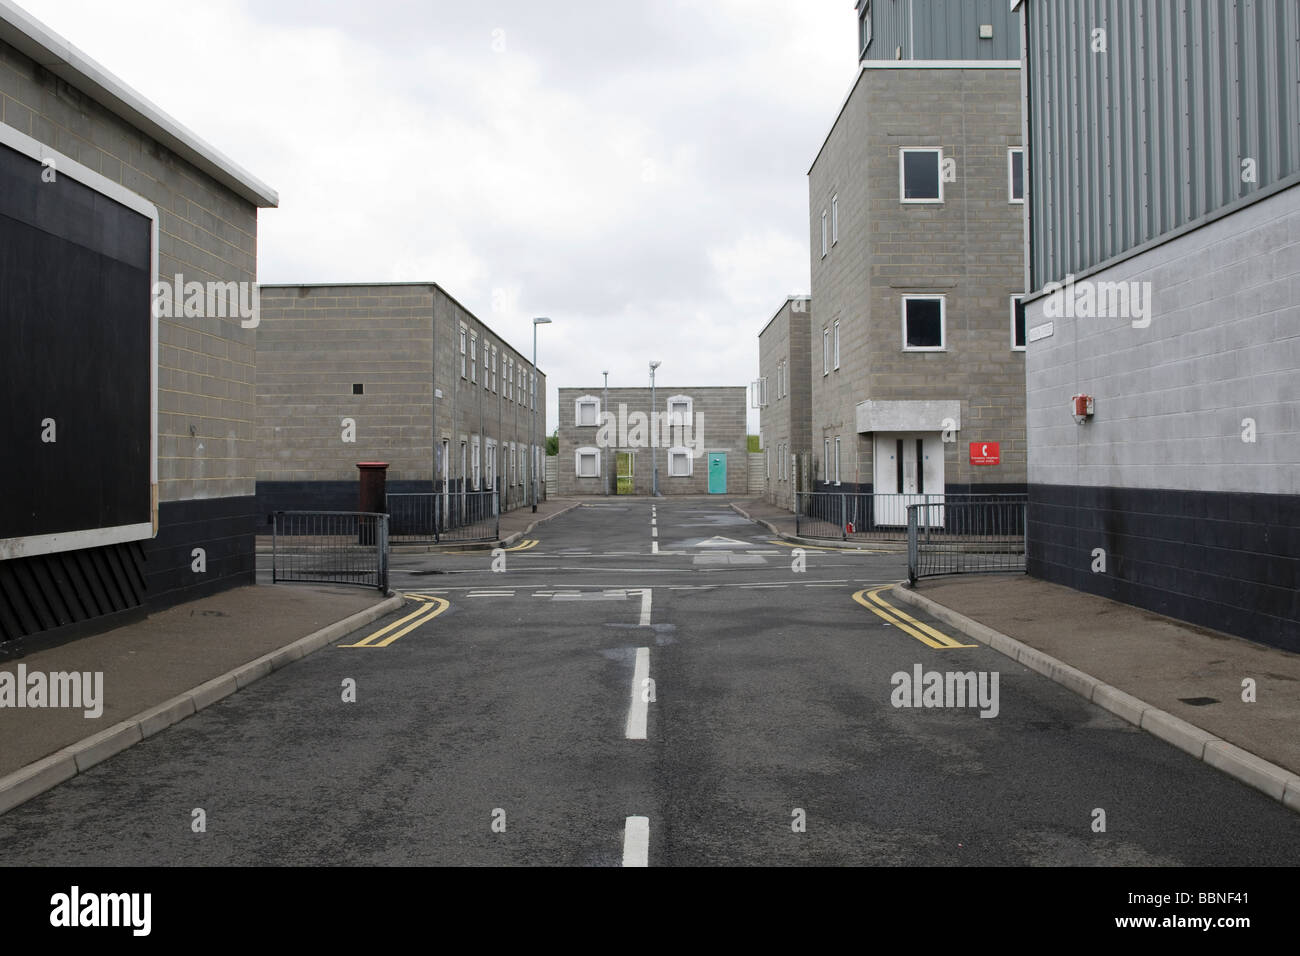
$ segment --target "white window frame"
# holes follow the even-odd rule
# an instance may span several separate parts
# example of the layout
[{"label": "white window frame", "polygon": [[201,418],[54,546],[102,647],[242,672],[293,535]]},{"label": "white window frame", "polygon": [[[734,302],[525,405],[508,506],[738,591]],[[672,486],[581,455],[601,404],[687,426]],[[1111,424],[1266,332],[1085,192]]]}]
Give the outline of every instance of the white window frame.
[{"label": "white window frame", "polygon": [[[668,477],[691,477],[693,473],[693,466],[694,460],[691,448],[684,446],[673,446],[668,449]],[[686,470],[684,474],[674,471],[674,457],[684,457],[686,465]]]},{"label": "white window frame", "polygon": [[478,345],[478,337],[476,332],[470,331],[470,379],[471,383],[477,383],[477,367]]},{"label": "white window frame", "polygon": [[841,484],[841,438],[837,436],[834,440],[834,479],[837,486]]},{"label": "white window frame", "polygon": [[839,238],[838,215],[838,197],[836,193],[831,200],[831,242],[832,246],[838,243]]},{"label": "white window frame", "polygon": [[496,469],[495,464],[496,443],[494,439],[489,438],[486,441],[484,476],[487,490],[495,490]]},{"label": "white window frame", "polygon": [[824,438],[823,473],[823,482],[829,483],[830,479],[830,466],[831,440],[828,438]]},{"label": "white window frame", "polygon": [[[1025,198],[1023,194],[1025,190],[1026,171],[1024,165],[1024,147],[1008,147],[1008,202],[1012,204],[1024,204]],[[1016,198],[1014,194],[1014,154],[1020,154],[1022,169],[1022,197]]]},{"label": "white window frame", "polygon": [[[943,157],[942,147],[899,147],[899,201],[903,204],[942,204],[944,200]],[[905,155],[910,152],[927,152],[936,153],[938,157],[937,162],[938,199],[928,198],[912,199],[906,198],[905,177]]]},{"label": "white window frame", "polygon": [[460,325],[460,370],[462,378],[467,378],[467,346],[468,330],[466,326]]},{"label": "white window frame", "polygon": [[830,329],[828,327],[823,329],[823,376],[828,375],[830,370]]},{"label": "white window frame", "polygon": [[498,390],[498,348],[494,343],[492,347],[490,371],[491,375],[491,389],[495,394]]},{"label": "white window frame", "polygon": [[[946,294],[918,294],[916,295],[902,295],[901,300],[901,324],[902,350],[908,352],[941,352],[947,350],[946,324]],[[941,344],[937,346],[908,346],[907,341],[907,303],[913,300],[938,300],[940,304],[940,334]]]},{"label": "white window frame", "polygon": [[837,371],[840,367],[840,320],[836,319],[833,324],[833,368]]},{"label": "white window frame", "polygon": [[471,476],[472,486],[471,490],[478,491],[482,490],[481,483],[482,475],[481,442],[479,436],[471,436]]},{"label": "white window frame", "polygon": [[[575,449],[575,475],[579,478],[592,478],[599,479],[601,475],[601,466],[602,456],[599,449],[593,446],[586,446]],[[584,456],[594,460],[594,474],[584,474],[582,465]]]},{"label": "white window frame", "polygon": [[[575,426],[580,428],[599,427],[601,418],[600,399],[594,396],[586,395],[575,400],[575,416],[574,420]],[[582,414],[584,406],[594,406],[591,423],[584,423]]]},{"label": "white window frame", "polygon": [[821,257],[825,258],[828,252],[828,213],[824,208],[821,215]]},{"label": "white window frame", "polygon": [[1025,352],[1027,349],[1027,344],[1028,328],[1025,329],[1025,344],[1017,345],[1015,340],[1016,338],[1016,309],[1018,300],[1022,300],[1026,296],[1022,295],[1013,295],[1009,297],[1010,310],[1009,321],[1010,347],[1013,352]]}]

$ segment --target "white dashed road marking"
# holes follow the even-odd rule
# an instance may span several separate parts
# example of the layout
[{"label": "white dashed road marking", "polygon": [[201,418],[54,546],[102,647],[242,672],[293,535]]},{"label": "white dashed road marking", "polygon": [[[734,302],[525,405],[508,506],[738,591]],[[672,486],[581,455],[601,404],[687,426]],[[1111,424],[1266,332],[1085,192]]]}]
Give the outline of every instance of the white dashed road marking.
[{"label": "white dashed road marking", "polygon": [[626,818],[623,859],[622,867],[648,867],[649,819],[644,816],[630,816]]}]

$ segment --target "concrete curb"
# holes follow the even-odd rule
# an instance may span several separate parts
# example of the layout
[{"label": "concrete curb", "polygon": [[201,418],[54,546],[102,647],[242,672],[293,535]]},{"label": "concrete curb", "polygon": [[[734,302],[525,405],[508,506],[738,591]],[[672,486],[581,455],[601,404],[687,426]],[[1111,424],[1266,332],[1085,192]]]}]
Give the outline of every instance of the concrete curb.
[{"label": "concrete curb", "polygon": [[118,753],[156,734],[296,660],[300,659],[358,628],[370,623],[402,606],[405,598],[399,594],[247,663],[71,745],[0,778],[0,815]]},{"label": "concrete curb", "polygon": [[540,518],[532,523],[521,532],[517,532],[500,541],[499,546],[505,547],[513,545],[538,526],[582,506],[583,502],[577,500],[567,507]]},{"label": "concrete curb", "polygon": [[972,639],[983,643],[1082,696],[1111,713],[1282,803],[1300,813],[1300,776],[1222,739],[1192,724],[1101,681],[1032,647],[998,632],[908,588],[898,585],[891,592],[900,602],[921,610],[953,627]]},{"label": "concrete curb", "polygon": [[835,548],[848,551],[907,553],[907,543],[889,542],[874,542],[872,547],[858,546],[840,539],[818,539],[789,534],[778,529],[770,523],[762,519],[753,517],[733,501],[728,505],[741,516],[762,526],[772,534],[788,542],[822,548]]}]

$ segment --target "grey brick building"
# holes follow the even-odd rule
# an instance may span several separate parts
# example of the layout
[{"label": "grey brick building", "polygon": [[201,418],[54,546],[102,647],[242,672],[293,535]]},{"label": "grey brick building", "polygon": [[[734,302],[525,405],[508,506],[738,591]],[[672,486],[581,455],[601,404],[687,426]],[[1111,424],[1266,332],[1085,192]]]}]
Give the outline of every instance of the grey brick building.
[{"label": "grey brick building", "polygon": [[[34,636],[52,641],[113,625],[126,618],[254,580],[254,384],[258,210],[278,205],[275,192],[14,5],[0,1],[0,258],[0,358],[4,371],[0,394],[0,446],[15,464],[0,495],[0,641]],[[183,290],[197,282],[200,294],[161,298],[157,286]]]},{"label": "grey brick building", "polygon": [[[1284,648],[1300,652],[1300,143],[1300,7],[1293,3],[1251,4],[1204,0],[1181,5],[1177,18],[1161,0],[1101,0],[1083,25],[1068,0],[1024,1],[1026,108],[1030,208],[1027,391],[1029,455],[1028,568],[1036,576]],[[1092,397],[1092,415],[1076,415],[1076,395]]]},{"label": "grey brick building", "polygon": [[809,297],[789,297],[759,334],[759,377],[751,387],[751,403],[760,408],[760,433],[763,457],[762,476],[764,497],[770,503],[793,509],[794,492],[808,490],[811,456],[811,334],[813,310]]},{"label": "grey brick building", "polygon": [[[504,510],[525,503],[525,476],[533,472],[529,449],[545,448],[545,375],[436,283],[263,286],[257,361],[257,492],[259,513],[264,516],[276,510],[353,510],[358,506],[358,462],[387,461],[388,492],[446,493],[498,489]],[[539,474],[539,497],[545,499],[545,479]],[[537,439],[531,438],[535,410]]]},{"label": "grey brick building", "polygon": [[[859,3],[862,69],[809,172],[812,301],[816,304],[811,331],[811,445],[815,490],[859,490],[878,494],[1024,491],[1026,479],[1022,326],[1016,322],[1016,297],[1024,291],[1022,143],[1019,110],[1018,18],[1003,4],[935,3]],[[876,523],[903,523],[901,508],[891,521],[877,506]]]},{"label": "grey brick building", "polygon": [[738,387],[655,388],[656,410],[651,408],[651,388],[611,388],[595,387],[559,389],[559,446],[556,493],[561,495],[652,494],[656,463],[661,495],[745,494],[747,489],[746,388]]}]

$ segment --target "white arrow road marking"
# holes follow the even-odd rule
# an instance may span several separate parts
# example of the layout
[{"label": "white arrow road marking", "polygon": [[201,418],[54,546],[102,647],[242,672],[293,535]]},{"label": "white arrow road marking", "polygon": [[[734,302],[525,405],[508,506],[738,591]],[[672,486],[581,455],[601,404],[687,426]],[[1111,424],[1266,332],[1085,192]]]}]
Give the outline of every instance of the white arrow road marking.
[{"label": "white arrow road marking", "polygon": [[626,738],[630,740],[646,740],[648,707],[646,690],[649,677],[649,647],[637,648],[632,686],[630,707],[626,727]]},{"label": "white arrow road marking", "polygon": [[648,867],[649,819],[644,816],[630,816],[626,818],[623,860],[622,867]]},{"label": "white arrow road marking", "polygon": [[702,540],[692,546],[699,548],[705,547],[710,548],[731,548],[733,547],[746,548],[750,547],[746,542],[719,536],[716,536],[709,539]]}]

